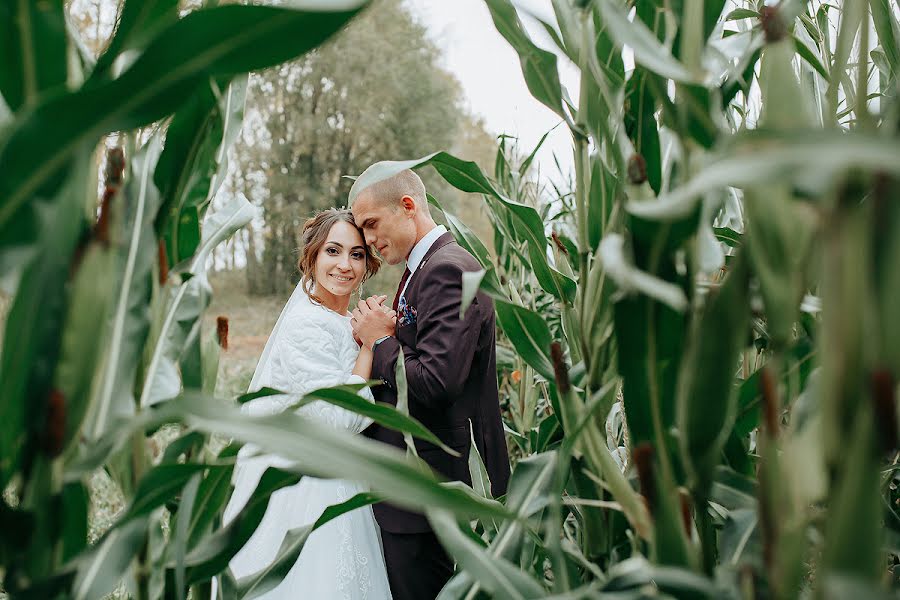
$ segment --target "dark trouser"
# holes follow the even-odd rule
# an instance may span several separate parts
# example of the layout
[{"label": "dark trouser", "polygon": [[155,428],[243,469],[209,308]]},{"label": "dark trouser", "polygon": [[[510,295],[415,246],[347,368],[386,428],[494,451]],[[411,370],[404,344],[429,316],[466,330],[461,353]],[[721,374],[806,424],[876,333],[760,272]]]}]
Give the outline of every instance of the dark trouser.
[{"label": "dark trouser", "polygon": [[389,581],[393,600],[427,600],[434,599],[452,575],[454,563],[443,549],[433,532],[407,534],[391,533],[382,529],[381,533]]}]

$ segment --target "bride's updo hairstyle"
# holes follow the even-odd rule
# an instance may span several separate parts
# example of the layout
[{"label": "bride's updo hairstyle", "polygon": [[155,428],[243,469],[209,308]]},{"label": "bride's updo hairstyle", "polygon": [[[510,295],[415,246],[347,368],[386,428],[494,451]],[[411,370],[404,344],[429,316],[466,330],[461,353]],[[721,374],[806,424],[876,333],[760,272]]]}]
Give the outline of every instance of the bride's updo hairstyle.
[{"label": "bride's updo hairstyle", "polygon": [[332,227],[338,222],[343,221],[356,228],[363,240],[366,256],[366,272],[363,278],[363,282],[377,273],[381,265],[380,259],[374,255],[366,244],[363,233],[357,226],[349,209],[329,208],[318,213],[306,221],[303,227],[301,235],[301,248],[300,255],[297,265],[303,279],[303,288],[307,295],[312,296],[315,283],[315,271],[316,261],[322,246],[326,243]]}]

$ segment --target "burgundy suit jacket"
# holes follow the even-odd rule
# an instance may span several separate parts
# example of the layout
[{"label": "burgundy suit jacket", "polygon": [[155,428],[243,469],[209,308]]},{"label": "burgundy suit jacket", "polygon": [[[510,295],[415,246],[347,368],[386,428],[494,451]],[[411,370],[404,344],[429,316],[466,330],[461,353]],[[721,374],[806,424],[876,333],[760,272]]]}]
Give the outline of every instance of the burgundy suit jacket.
[{"label": "burgundy suit jacket", "polygon": [[[373,389],[375,400],[393,405],[397,404],[395,366],[400,352],[404,354],[410,415],[420,421],[447,445],[461,453],[457,459],[424,440],[415,440],[417,452],[426,463],[450,480],[459,480],[471,485],[468,464],[471,419],[476,445],[485,463],[495,497],[505,494],[510,472],[509,462],[498,398],[495,345],[495,314],[491,298],[480,290],[462,320],[459,315],[462,297],[462,273],[481,269],[479,262],[454,241],[451,233],[446,233],[435,241],[410,279],[404,295],[407,305],[416,312],[414,322],[401,324],[399,316],[396,337],[386,339],[375,347],[372,379],[380,379],[384,384]],[[431,530],[424,515],[407,511],[386,503],[380,503],[374,506],[375,518],[384,530],[394,533],[423,533]],[[401,433],[375,424],[366,430],[366,436],[402,449],[406,447]]]}]

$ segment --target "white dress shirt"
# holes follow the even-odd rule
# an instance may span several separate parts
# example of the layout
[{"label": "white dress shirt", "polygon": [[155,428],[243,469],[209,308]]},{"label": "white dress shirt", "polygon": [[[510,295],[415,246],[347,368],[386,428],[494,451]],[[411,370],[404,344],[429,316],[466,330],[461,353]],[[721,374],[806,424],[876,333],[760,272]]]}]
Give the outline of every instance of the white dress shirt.
[{"label": "white dress shirt", "polygon": [[414,246],[407,259],[407,268],[411,272],[399,297],[403,298],[406,290],[413,275],[431,247],[443,234],[447,232],[447,228],[442,225],[438,225],[430,231]]}]

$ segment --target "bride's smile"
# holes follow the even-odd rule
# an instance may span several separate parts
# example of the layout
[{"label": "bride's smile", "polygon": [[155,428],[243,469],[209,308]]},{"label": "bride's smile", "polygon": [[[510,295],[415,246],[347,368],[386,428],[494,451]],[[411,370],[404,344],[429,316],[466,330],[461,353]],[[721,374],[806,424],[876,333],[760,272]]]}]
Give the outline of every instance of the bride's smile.
[{"label": "bride's smile", "polygon": [[366,273],[366,263],[367,257],[362,236],[354,226],[344,221],[337,221],[331,228],[316,257],[313,279],[316,283],[315,296],[320,299],[325,306],[340,313],[346,312],[350,296],[360,284]]}]

